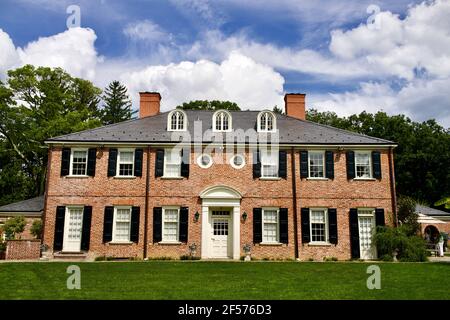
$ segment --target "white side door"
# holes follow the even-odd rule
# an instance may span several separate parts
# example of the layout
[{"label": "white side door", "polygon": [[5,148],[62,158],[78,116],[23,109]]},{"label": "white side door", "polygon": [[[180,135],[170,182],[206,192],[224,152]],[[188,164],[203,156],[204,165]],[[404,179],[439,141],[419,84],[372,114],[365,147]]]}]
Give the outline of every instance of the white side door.
[{"label": "white side door", "polygon": [[213,217],[212,220],[212,254],[213,258],[229,258],[229,233],[230,217]]},{"label": "white side door", "polygon": [[64,229],[64,234],[63,251],[70,252],[79,252],[81,247],[81,235],[82,231],[83,211],[83,207],[67,207],[66,210]]},{"label": "white side door", "polygon": [[377,254],[376,252],[376,248],[375,244],[373,240],[376,228],[375,227],[375,218],[373,214],[367,215],[369,214],[361,214],[358,216],[359,230],[360,254],[360,258],[369,260],[372,259],[376,259]]}]

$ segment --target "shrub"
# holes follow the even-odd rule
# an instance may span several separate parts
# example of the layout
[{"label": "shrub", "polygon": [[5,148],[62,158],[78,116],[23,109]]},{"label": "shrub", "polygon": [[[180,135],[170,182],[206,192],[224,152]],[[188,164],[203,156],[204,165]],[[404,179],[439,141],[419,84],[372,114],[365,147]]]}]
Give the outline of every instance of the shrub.
[{"label": "shrub", "polygon": [[43,223],[42,225],[42,220],[38,219],[39,220],[34,220],[30,229],[30,233],[38,239],[41,239],[42,231]]},{"label": "shrub", "polygon": [[25,228],[26,222],[23,216],[18,216],[7,220],[3,226],[2,230],[5,234],[7,239],[15,239],[16,234],[19,234],[23,232]]},{"label": "shrub", "polygon": [[150,257],[146,260],[152,261],[150,260],[174,260],[174,258],[167,256],[162,256],[158,257]]},{"label": "shrub", "polygon": [[196,256],[186,255],[182,255],[181,257],[180,255],[180,260],[200,260],[200,257]]},{"label": "shrub", "polygon": [[416,201],[410,197],[404,196],[400,196],[398,199],[398,212],[397,214],[399,223],[404,227],[404,231],[408,235],[416,235],[420,230],[420,225],[418,222],[418,215],[415,209],[416,205]]},{"label": "shrub", "polygon": [[2,241],[0,241],[0,252],[5,252],[6,250],[6,242]]},{"label": "shrub", "polygon": [[416,261],[418,262],[427,260],[427,254],[425,241],[416,235],[410,235],[410,226],[401,226],[397,228],[387,227],[378,227],[375,237],[375,242],[378,251],[378,255],[385,261],[384,259],[388,259],[386,255],[392,257],[393,250],[398,250],[397,259],[401,261]]}]

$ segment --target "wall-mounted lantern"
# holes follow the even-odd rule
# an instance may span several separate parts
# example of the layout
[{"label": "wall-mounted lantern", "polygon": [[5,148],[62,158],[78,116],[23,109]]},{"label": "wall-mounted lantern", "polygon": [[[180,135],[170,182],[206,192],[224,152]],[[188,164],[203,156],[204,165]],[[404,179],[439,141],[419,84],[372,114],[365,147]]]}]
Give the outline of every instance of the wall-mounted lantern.
[{"label": "wall-mounted lantern", "polygon": [[245,222],[247,218],[247,216],[248,216],[246,212],[245,211],[242,215],[242,220]]},{"label": "wall-mounted lantern", "polygon": [[194,222],[198,222],[199,218],[200,215],[198,211],[194,214]]}]

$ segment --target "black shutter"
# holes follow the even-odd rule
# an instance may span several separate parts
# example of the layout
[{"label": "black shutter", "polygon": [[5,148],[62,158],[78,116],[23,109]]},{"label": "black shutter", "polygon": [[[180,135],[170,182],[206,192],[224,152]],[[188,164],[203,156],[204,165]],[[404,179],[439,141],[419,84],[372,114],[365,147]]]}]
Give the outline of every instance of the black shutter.
[{"label": "black shutter", "polygon": [[134,176],[139,177],[143,176],[142,175],[143,159],[143,149],[139,148],[140,149],[135,149],[134,169]]},{"label": "black shutter", "polygon": [[301,208],[301,225],[302,239],[302,243],[309,243],[310,241],[310,219],[309,208]]},{"label": "black shutter", "polygon": [[334,179],[334,155],[333,151],[326,151],[325,154],[326,173],[326,178],[330,179]]},{"label": "black shutter", "polygon": [[108,177],[112,177],[116,176],[117,166],[117,162],[118,150],[114,148],[110,148],[109,151],[108,171]]},{"label": "black shutter", "polygon": [[372,161],[373,173],[373,177],[377,179],[381,179],[382,178],[381,167],[381,161],[380,152],[378,151],[373,151],[372,154]]},{"label": "black shutter", "polygon": [[353,209],[350,209],[349,219],[350,235],[351,257],[354,258],[360,258],[359,237],[358,215],[358,212],[356,208],[351,208]]},{"label": "black shutter", "polygon": [[164,174],[164,150],[162,149],[156,151],[155,173],[155,177],[162,177]]},{"label": "black shutter", "polygon": [[262,241],[262,208],[254,208],[253,211],[253,242],[256,243],[261,243]]},{"label": "black shutter", "polygon": [[338,238],[337,219],[337,210],[334,208],[329,208],[328,211],[328,217],[329,237],[329,242],[333,244],[337,244],[338,242]]},{"label": "black shutter", "polygon": [[188,178],[189,177],[189,173],[190,155],[190,148],[183,148],[182,151],[182,155],[181,172],[181,176],[184,177]]},{"label": "black shutter", "polygon": [[113,225],[114,211],[114,207],[110,206],[106,206],[108,207],[105,207],[104,215],[103,236],[103,243],[106,243],[112,241]]},{"label": "black shutter", "polygon": [[279,220],[280,228],[279,226],[280,236],[280,242],[283,243],[287,244],[288,242],[288,209],[286,208],[280,208],[279,213]]},{"label": "black shutter", "polygon": [[187,207],[181,207],[180,210],[179,230],[179,241],[185,243],[187,243],[188,239],[188,218],[189,216]]},{"label": "black shutter", "polygon": [[65,176],[69,175],[70,167],[70,161],[71,149],[69,148],[64,148],[62,149],[61,162],[61,176]]},{"label": "black shutter", "polygon": [[54,243],[53,248],[55,251],[58,250],[62,250],[63,245],[64,231],[65,211],[66,210],[65,206],[58,206],[56,212],[55,228],[54,237]]},{"label": "black shutter", "polygon": [[156,243],[162,241],[162,208],[160,207],[154,207],[153,210],[153,242]]},{"label": "black shutter", "polygon": [[253,178],[260,178],[261,176],[261,165],[260,156],[260,152],[261,151],[257,150],[253,152]]},{"label": "black shutter", "polygon": [[90,176],[94,177],[95,176],[96,164],[96,155],[97,149],[95,148],[90,148],[88,151],[88,158],[87,171],[87,175]]},{"label": "black shutter", "polygon": [[90,240],[91,221],[92,219],[92,206],[85,206],[84,208],[82,225],[81,246],[81,250],[87,251],[89,250]]},{"label": "black shutter", "polygon": [[279,157],[278,176],[281,178],[287,179],[287,155],[286,151],[281,151],[280,149],[279,153]]},{"label": "black shutter", "polygon": [[131,221],[130,230],[130,241],[133,242],[138,243],[139,241],[139,234],[140,214],[140,207],[134,206],[136,207],[132,207]]},{"label": "black shutter", "polygon": [[300,177],[303,178],[308,178],[308,151],[300,151]]},{"label": "black shutter", "polygon": [[384,209],[382,208],[379,208],[375,209],[375,216],[376,226],[385,226],[385,220]]},{"label": "black shutter", "polygon": [[347,178],[350,179],[354,179],[355,177],[355,156],[354,151],[347,151],[346,155],[347,167]]}]

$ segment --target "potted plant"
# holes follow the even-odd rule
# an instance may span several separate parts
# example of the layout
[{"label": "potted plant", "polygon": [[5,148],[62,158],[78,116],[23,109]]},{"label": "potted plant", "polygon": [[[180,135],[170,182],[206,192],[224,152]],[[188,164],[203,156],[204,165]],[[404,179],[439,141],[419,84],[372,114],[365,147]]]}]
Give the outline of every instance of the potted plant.
[{"label": "potted plant", "polygon": [[251,261],[251,245],[249,244],[245,244],[243,248],[245,255],[244,261]]}]

